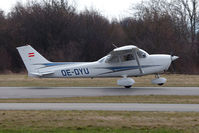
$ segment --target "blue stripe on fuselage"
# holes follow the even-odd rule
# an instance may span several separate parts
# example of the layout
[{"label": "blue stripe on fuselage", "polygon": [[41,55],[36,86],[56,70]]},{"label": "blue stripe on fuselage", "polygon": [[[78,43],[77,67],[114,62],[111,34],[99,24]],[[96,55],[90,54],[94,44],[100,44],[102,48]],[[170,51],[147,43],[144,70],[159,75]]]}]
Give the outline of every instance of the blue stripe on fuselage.
[{"label": "blue stripe on fuselage", "polygon": [[44,66],[39,68],[43,68],[50,67],[54,66],[65,65],[78,64],[83,62],[52,62],[50,63],[43,63],[39,64],[41,63],[35,64],[33,65],[42,65]]},{"label": "blue stripe on fuselage", "polygon": [[77,62],[51,62],[53,63],[48,63],[34,64],[35,65],[43,65],[47,67],[60,65],[64,65],[77,64],[82,63],[80,62],[75,63]]},{"label": "blue stripe on fuselage", "polygon": [[48,66],[52,66],[63,65],[74,64],[72,63],[45,63],[40,65],[44,65],[48,67]]},{"label": "blue stripe on fuselage", "polygon": [[[114,71],[128,70],[131,69],[139,69],[139,66],[119,66],[117,67],[99,67],[97,68],[108,69]],[[145,68],[150,67],[161,66],[159,65],[144,65],[142,66],[141,67],[141,68]]]},{"label": "blue stripe on fuselage", "polygon": [[[111,71],[99,74],[100,75],[112,73],[124,71],[128,70],[139,69],[139,66],[123,66],[121,67],[101,67],[103,68],[98,67],[98,69],[107,69],[111,70]],[[150,67],[161,66],[159,65],[144,65],[142,66],[141,67],[141,68],[145,68]]]}]

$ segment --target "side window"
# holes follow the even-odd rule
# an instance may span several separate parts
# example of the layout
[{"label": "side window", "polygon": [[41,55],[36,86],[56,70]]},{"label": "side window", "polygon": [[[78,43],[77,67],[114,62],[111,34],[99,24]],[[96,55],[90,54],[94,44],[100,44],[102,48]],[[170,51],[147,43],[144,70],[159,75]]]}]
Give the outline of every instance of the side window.
[{"label": "side window", "polygon": [[138,51],[137,54],[139,58],[145,58],[146,56],[146,54],[144,52],[140,51]]},{"label": "side window", "polygon": [[119,62],[119,58],[117,56],[113,56],[110,60],[110,62]]},{"label": "side window", "polygon": [[131,54],[126,54],[128,55],[123,55],[122,57],[122,61],[127,61],[134,60],[134,56]]},{"label": "side window", "polygon": [[105,62],[108,63],[114,63],[119,62],[119,58],[116,56],[111,56],[113,57],[108,57],[107,61]]}]

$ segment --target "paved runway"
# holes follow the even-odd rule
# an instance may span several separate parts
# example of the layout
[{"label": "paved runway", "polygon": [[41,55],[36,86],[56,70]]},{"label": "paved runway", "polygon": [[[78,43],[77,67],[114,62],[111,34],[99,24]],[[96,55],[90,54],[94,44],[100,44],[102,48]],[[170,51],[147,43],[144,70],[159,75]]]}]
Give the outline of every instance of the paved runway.
[{"label": "paved runway", "polygon": [[0,110],[94,110],[113,111],[164,111],[169,112],[167,111],[182,112],[199,112],[199,104],[148,104],[128,103],[0,103]]},{"label": "paved runway", "polygon": [[127,95],[199,95],[199,87],[135,87],[128,89],[124,88],[110,87],[0,87],[0,98],[38,98],[57,97],[67,97],[86,96],[108,96]]}]

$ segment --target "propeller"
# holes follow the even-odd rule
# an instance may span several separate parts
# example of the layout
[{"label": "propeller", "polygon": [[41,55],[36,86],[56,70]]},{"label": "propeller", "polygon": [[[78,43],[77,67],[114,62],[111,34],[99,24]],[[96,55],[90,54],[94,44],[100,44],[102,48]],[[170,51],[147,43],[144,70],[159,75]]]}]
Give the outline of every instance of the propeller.
[{"label": "propeller", "polygon": [[170,54],[171,58],[171,68],[174,73],[176,69],[175,68],[175,64],[172,62],[175,60],[179,58],[179,57],[174,55],[172,51]]}]

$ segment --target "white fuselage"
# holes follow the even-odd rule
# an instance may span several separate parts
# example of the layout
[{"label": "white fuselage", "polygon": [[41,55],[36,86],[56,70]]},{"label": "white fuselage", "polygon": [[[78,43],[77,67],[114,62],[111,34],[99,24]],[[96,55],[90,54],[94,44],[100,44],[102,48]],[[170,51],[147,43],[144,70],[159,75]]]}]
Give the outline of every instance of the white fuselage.
[{"label": "white fuselage", "polygon": [[130,76],[142,76],[150,74],[155,74],[156,78],[152,80],[152,84],[162,85],[166,82],[166,78],[161,78],[158,74],[168,69],[172,61],[177,60],[178,56],[159,54],[150,55],[145,51],[133,45],[128,45],[120,47],[114,49],[106,56],[97,61],[93,62],[51,62],[46,59],[33,48],[29,45],[25,45],[27,46],[16,47],[28,71],[28,75],[32,77],[49,78],[81,78],[109,77],[124,77],[117,81],[117,85],[127,88],[131,87],[135,82],[132,78],[127,78]]},{"label": "white fuselage", "polygon": [[52,74],[42,76],[42,77],[47,78],[73,78],[86,77],[90,78],[101,77],[119,77],[124,76],[122,77],[131,76],[139,76],[158,73],[163,72],[168,69],[171,63],[171,56],[169,55],[157,54],[155,55],[149,55],[148,54],[146,58],[142,58],[138,59],[140,60],[141,67],[144,73],[142,74],[140,73],[136,60],[125,61],[114,63],[108,63],[105,61],[108,56],[103,57],[103,58],[98,61],[92,62],[76,62],[71,63],[67,62],[59,63],[46,63],[45,66],[37,70],[41,73],[47,71],[54,71],[54,73]]}]

